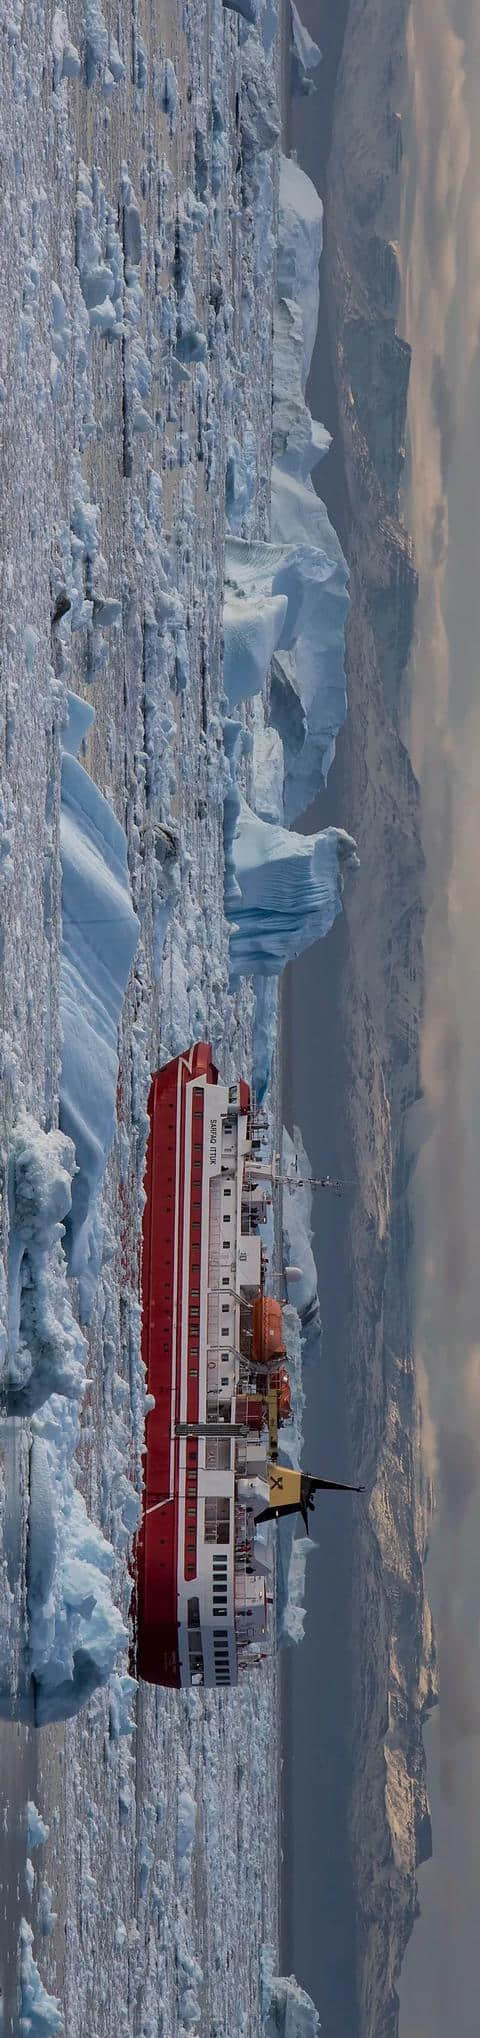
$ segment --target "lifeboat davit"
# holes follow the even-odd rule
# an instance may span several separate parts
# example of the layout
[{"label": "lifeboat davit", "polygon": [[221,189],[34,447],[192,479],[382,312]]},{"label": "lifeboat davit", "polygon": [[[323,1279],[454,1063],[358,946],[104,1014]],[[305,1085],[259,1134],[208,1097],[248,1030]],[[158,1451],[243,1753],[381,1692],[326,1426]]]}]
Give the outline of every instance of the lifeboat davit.
[{"label": "lifeboat davit", "polygon": [[263,1294],[255,1298],[253,1305],[253,1339],[252,1354],[254,1363],[267,1366],[285,1357],[285,1348],[283,1336],[283,1319],[281,1305],[277,1299]]}]

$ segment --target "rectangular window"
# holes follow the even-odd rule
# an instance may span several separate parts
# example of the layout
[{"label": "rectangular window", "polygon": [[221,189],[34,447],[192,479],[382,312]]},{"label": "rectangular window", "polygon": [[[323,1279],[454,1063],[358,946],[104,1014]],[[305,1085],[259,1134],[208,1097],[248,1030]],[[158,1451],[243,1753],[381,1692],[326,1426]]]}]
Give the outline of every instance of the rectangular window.
[{"label": "rectangular window", "polygon": [[227,1544],[230,1539],[230,1502],[229,1498],[210,1496],[205,1499],[205,1543]]},{"label": "rectangular window", "polygon": [[226,1470],[230,1469],[230,1456],[231,1450],[230,1439],[210,1438],[206,1442],[205,1463],[207,1469],[219,1469]]}]

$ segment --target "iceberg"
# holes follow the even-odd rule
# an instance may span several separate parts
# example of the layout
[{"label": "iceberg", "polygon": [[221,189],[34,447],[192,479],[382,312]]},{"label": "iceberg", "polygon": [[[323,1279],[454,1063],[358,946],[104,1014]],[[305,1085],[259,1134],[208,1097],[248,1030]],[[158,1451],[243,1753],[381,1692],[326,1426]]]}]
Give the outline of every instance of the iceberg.
[{"label": "iceberg", "polygon": [[[72,1312],[64,1247],[65,1222],[70,1208],[75,1156],[72,1141],[56,1128],[45,1132],[30,1115],[22,1111],[12,1132],[8,1175],[10,1228],[8,1277],[9,1367],[2,1380],[4,1410],[9,1417],[30,1417],[28,1541],[26,1559],[27,1621],[21,1640],[19,1688],[15,1703],[32,1710],[36,1726],[73,1716],[111,1675],[118,1651],[126,1646],[127,1634],[110,1586],[115,1554],[96,1523],[89,1518],[83,1496],[76,1487],[74,1458],[80,1435],[80,1409],[87,1382],[87,1342]],[[42,1844],[49,1833],[31,1800],[27,1806],[29,1849]],[[13,1451],[8,1454],[9,1512],[12,1523],[18,1520],[18,1469]],[[11,1716],[12,1692],[7,1680],[0,1690],[0,1717]]]},{"label": "iceberg", "polygon": [[273,363],[274,407],[273,411],[272,448],[274,463],[304,479],[329,450],[331,438],[325,427],[313,420],[305,398],[303,315],[301,306],[293,300],[281,299],[276,304],[274,314]]},{"label": "iceberg", "polygon": [[301,308],[303,327],[303,344],[302,365],[305,387],[308,377],[317,330],[319,309],[319,266],[323,244],[323,205],[312,181],[294,160],[282,154],[280,160],[279,223],[277,269],[277,291],[279,299],[294,300]]},{"label": "iceberg", "polygon": [[272,656],[282,634],[287,608],[286,595],[251,595],[231,592],[227,590],[223,613],[224,647],[224,687],[230,709],[234,708],[247,697],[260,693],[264,687]]},{"label": "iceberg", "polygon": [[100,1256],[98,1203],[107,1157],[114,1135],[118,1064],[117,1031],[129,972],[140,930],[130,897],[125,834],[105,798],[71,750],[78,747],[91,719],[91,710],[70,694],[70,719],[65,741],[62,768],[60,843],[62,874],[62,937],[60,983],[60,1010],[62,1037],[59,1116],[61,1129],[75,1142],[76,1170],[72,1184],[71,1208],[66,1217],[66,1249],[70,1272],[79,1279],[82,1321],[89,1319]]},{"label": "iceberg", "polygon": [[225,910],[232,923],[230,944],[231,972],[234,978],[242,974],[278,975],[289,961],[327,933],[341,907],[345,871],[359,864],[354,841],[344,831],[331,827],[314,835],[301,835],[258,818],[233,788],[225,803]]},{"label": "iceberg", "polygon": [[244,521],[248,515],[254,500],[256,479],[256,443],[252,428],[247,422],[244,428],[242,446],[234,436],[229,442],[226,472],[225,492],[227,521],[232,532],[240,534]]},{"label": "iceberg", "polygon": [[[329,767],[338,729],[345,716],[344,629],[348,606],[346,562],[324,506],[309,480],[304,483],[292,474],[272,468],[272,542],[248,542],[232,536],[227,540],[225,560],[224,638],[224,684],[229,710],[263,690],[275,653],[280,673],[289,676],[277,721],[275,691],[271,701],[270,720],[282,738],[285,754],[285,810],[289,821],[306,806]],[[294,654],[285,668],[283,653]]]},{"label": "iceberg", "polygon": [[306,27],[302,22],[294,0],[290,0],[290,18],[291,89],[295,95],[309,95],[316,90],[315,75],[322,59],[322,53]]},{"label": "iceberg", "polygon": [[35,1433],[31,1445],[29,1539],[27,1568],[28,1664],[34,1686],[36,1726],[76,1715],[96,1689],[108,1683],[119,1651],[126,1646],[127,1636],[122,1617],[112,1598],[111,1579],[115,1555],[97,1525],[88,1516],[84,1500],[74,1483],[70,1466],[79,1428],[70,1404],[60,1407],[55,1394],[35,1420]]},{"label": "iceberg", "polygon": [[299,1985],[293,1976],[287,1977],[276,1976],[273,1971],[274,1958],[272,1949],[267,1946],[263,1948],[262,1965],[262,1988],[263,2038],[317,2038],[320,2031],[319,2015],[311,1998]]},{"label": "iceberg", "polygon": [[257,0],[223,0],[223,4],[226,9],[237,13],[242,16],[247,23],[254,24],[257,18]]},{"label": "iceberg", "polygon": [[272,725],[265,725],[262,702],[256,701],[254,706],[253,725],[252,778],[253,782],[252,803],[256,813],[266,821],[283,822],[284,814],[283,798],[284,788],[284,759],[283,746],[279,733]]},{"label": "iceberg", "polygon": [[287,1576],[287,1591],[280,1632],[280,1637],[283,1645],[296,1645],[302,1641],[305,1633],[306,1611],[305,1601],[306,1593],[306,1572],[309,1556],[319,1548],[313,1538],[293,1533],[292,1537]]},{"label": "iceberg", "polygon": [[335,751],[336,736],[345,716],[344,630],[348,606],[348,567],[325,507],[312,482],[310,473],[330,447],[329,433],[313,420],[304,398],[317,328],[319,304],[319,267],[323,234],[323,208],[312,182],[293,160],[281,157],[279,211],[278,296],[274,317],[274,356],[273,449],[271,539],[281,545],[302,547],[303,602],[293,631],[280,642],[279,651],[290,650],[288,665],[280,655],[276,668],[277,684],[271,695],[270,717],[282,738],[285,754],[285,815],[290,822],[303,811],[327,776]]},{"label": "iceberg", "polygon": [[20,1927],[19,1967],[20,2001],[18,2030],[21,2038],[56,2038],[63,2038],[65,2028],[59,2000],[51,1995],[43,1984],[33,1953],[33,1931],[28,1922],[22,1917]]},{"label": "iceberg", "polygon": [[253,1024],[252,1051],[252,1075],[257,1105],[262,1104],[269,1086],[274,1050],[277,1034],[278,1000],[278,989],[276,977],[256,977],[255,982],[255,1004]]},{"label": "iceberg", "polygon": [[85,1347],[83,1335],[73,1315],[67,1282],[62,1241],[72,1202],[72,1183],[75,1173],[75,1151],[72,1143],[60,1130],[43,1131],[28,1113],[21,1111],[12,1132],[8,1173],[10,1226],[8,1272],[8,1365],[2,1377],[3,1403],[8,1416],[31,1416],[52,1393],[81,1401],[85,1386]]},{"label": "iceberg", "polygon": [[299,751],[296,739],[298,710],[294,713],[293,744],[289,742],[289,730],[284,717],[282,738],[285,751],[285,815],[289,822],[305,809],[327,776],[335,751],[336,737],[346,715],[346,694],[344,660],[344,632],[349,603],[347,590],[348,568],[325,507],[309,478],[305,481],[275,467],[272,471],[272,539],[293,546],[294,534],[297,542],[297,571],[302,583],[301,600],[289,642],[285,631],[277,649],[295,651],[288,675],[305,720],[305,742]]},{"label": "iceberg", "polygon": [[[299,1128],[294,1126],[293,1140],[285,1127],[283,1131],[282,1156],[284,1172],[292,1174],[292,1190],[286,1187],[283,1202],[283,1255],[287,1270],[286,1279],[288,1298],[294,1305],[300,1317],[303,1333],[309,1336],[314,1332],[321,1335],[321,1325],[316,1266],[311,1244],[312,1234],[311,1218],[312,1190],[310,1185],[311,1167]],[[292,1264],[302,1269],[302,1279],[289,1283],[288,1268]],[[301,1186],[295,1182],[295,1167],[297,1163]]]}]

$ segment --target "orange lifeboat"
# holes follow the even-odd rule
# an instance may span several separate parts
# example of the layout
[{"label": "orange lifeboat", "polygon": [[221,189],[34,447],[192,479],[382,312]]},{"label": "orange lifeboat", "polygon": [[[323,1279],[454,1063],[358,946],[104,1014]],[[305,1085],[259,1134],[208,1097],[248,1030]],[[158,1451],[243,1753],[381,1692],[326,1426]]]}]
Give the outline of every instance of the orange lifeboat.
[{"label": "orange lifeboat", "polygon": [[252,1354],[254,1363],[268,1366],[285,1356],[285,1347],[283,1339],[283,1322],[281,1305],[277,1299],[262,1294],[255,1298],[253,1305],[253,1349]]}]

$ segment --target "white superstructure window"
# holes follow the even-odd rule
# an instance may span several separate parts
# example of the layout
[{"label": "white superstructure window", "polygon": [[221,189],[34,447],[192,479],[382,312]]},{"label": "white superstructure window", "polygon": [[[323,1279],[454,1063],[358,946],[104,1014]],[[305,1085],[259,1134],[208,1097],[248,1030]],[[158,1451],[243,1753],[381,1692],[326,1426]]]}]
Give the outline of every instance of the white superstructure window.
[{"label": "white superstructure window", "polygon": [[205,1500],[205,1543],[228,1544],[230,1539],[230,1499],[218,1496],[208,1496]]}]

